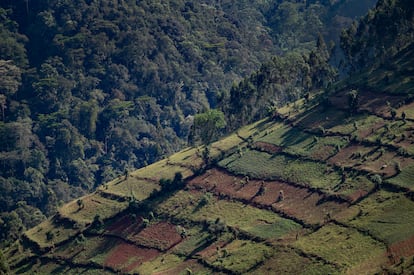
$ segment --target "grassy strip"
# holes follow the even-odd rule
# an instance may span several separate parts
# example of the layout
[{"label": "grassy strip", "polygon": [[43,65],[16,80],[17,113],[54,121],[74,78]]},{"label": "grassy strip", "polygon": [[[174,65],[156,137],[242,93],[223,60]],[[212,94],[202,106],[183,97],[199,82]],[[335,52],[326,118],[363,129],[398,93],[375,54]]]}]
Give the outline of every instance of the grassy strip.
[{"label": "grassy strip", "polygon": [[345,268],[353,267],[378,256],[385,253],[386,248],[382,243],[378,242],[371,238],[360,233],[356,229],[342,227],[334,224],[328,224],[308,236],[302,237],[293,245],[308,254],[317,255],[330,262],[335,263]]},{"label": "grassy strip", "polygon": [[51,218],[33,228],[25,232],[25,236],[30,240],[34,242],[41,248],[48,248],[52,247],[56,244],[58,244],[69,239],[79,233],[80,229],[75,227],[71,224],[64,223],[59,221],[59,224],[54,223],[53,219]]},{"label": "grassy strip", "polygon": [[[67,218],[79,224],[84,224],[84,225],[92,223],[93,220],[98,213],[100,218],[104,220],[112,217],[124,210],[128,207],[128,201],[117,201],[103,197],[97,193],[93,193],[93,194],[85,196],[77,200],[71,202],[59,209],[59,213],[63,218]],[[83,204],[81,207],[78,202],[80,200]]]},{"label": "grassy strip", "polygon": [[394,184],[398,186],[410,189],[412,192],[414,189],[414,165],[411,165],[406,167],[395,177],[388,179],[387,182]]},{"label": "grassy strip", "polygon": [[266,260],[272,253],[272,248],[264,244],[251,241],[247,240],[235,240],[209,257],[204,260],[209,264],[214,267],[223,268],[237,274],[245,273],[259,264]]},{"label": "grassy strip", "polygon": [[133,176],[129,176],[128,178],[122,177],[119,181],[112,184],[100,186],[99,190],[105,194],[114,195],[118,197],[128,198],[129,197],[134,197],[136,200],[141,201],[147,199],[154,190],[159,190],[160,188],[159,184],[149,180],[137,179]]},{"label": "grassy strip", "polygon": [[262,266],[251,272],[252,275],[271,274],[341,274],[341,270],[334,266],[320,261],[320,260],[298,254],[294,249],[284,248],[277,248],[274,252],[274,256],[265,261]]},{"label": "grassy strip", "polygon": [[363,230],[367,230],[371,234],[389,244],[408,239],[414,235],[414,202],[407,198],[403,195],[405,194],[388,192],[383,190],[380,190],[352,207],[348,210],[349,216],[342,221]]},{"label": "grassy strip", "polygon": [[247,175],[254,178],[274,180],[275,179],[281,179],[290,182],[294,182],[306,186],[327,190],[331,189],[340,183],[341,178],[338,172],[332,171],[327,171],[327,166],[324,164],[316,162],[297,159],[283,155],[271,155],[267,153],[259,152],[252,150],[248,150],[241,155],[235,154],[219,162],[219,166],[223,167],[236,174],[241,175]]}]

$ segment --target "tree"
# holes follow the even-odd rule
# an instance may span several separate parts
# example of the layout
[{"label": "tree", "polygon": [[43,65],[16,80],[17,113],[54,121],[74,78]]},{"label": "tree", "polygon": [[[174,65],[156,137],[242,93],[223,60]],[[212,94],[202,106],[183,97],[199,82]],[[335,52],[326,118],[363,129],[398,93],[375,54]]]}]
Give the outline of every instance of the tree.
[{"label": "tree", "polygon": [[2,112],[2,116],[3,122],[5,119],[5,112],[7,100],[7,97],[13,95],[18,89],[21,83],[21,70],[16,66],[9,59],[8,61],[4,60],[0,60],[0,107]]},{"label": "tree", "polygon": [[351,90],[348,94],[348,103],[350,115],[352,115],[357,111],[359,102],[359,95],[357,90]]},{"label": "tree", "polygon": [[8,265],[7,260],[2,251],[0,249],[0,274],[9,274],[10,270],[9,266]]},{"label": "tree", "polygon": [[79,199],[77,200],[78,210],[82,210],[80,209],[84,208],[84,203],[82,199]]},{"label": "tree", "polygon": [[194,129],[197,135],[201,140],[204,145],[210,144],[213,140],[217,138],[219,133],[219,130],[224,128],[226,125],[226,123],[223,112],[215,109],[211,109],[204,113],[199,114],[195,115],[194,120]]}]

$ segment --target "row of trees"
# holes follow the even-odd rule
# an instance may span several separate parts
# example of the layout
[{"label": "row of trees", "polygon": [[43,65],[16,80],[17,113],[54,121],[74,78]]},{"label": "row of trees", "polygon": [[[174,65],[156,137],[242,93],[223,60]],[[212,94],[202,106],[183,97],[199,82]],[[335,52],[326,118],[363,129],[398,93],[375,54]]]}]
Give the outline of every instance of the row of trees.
[{"label": "row of trees", "polygon": [[379,0],[375,8],[371,10],[360,20],[354,23],[348,28],[344,30],[341,35],[341,46],[345,54],[348,69],[355,71],[379,61],[385,64],[388,59],[408,46],[412,45],[414,28],[414,7],[411,0]]},{"label": "row of trees", "polygon": [[287,103],[305,96],[311,90],[329,87],[338,77],[337,71],[329,62],[333,47],[328,47],[320,34],[315,44],[316,47],[308,53],[291,52],[283,56],[276,56],[272,58],[270,62],[263,64],[260,69],[247,78],[232,87],[229,94],[222,99],[221,106],[227,116],[228,126],[230,130],[236,129],[246,124],[267,116],[267,108],[264,106],[274,107],[278,107]]}]

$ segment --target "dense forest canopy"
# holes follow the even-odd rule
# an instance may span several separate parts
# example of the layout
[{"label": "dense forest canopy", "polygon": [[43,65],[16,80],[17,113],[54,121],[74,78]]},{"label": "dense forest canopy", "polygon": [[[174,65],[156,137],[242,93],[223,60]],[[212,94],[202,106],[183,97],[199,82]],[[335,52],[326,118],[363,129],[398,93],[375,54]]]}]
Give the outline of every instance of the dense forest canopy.
[{"label": "dense forest canopy", "polygon": [[92,190],[97,186],[129,170],[144,166],[185,146],[195,115],[211,108],[219,108],[225,113],[229,130],[263,115],[261,106],[273,101],[280,104],[304,95],[310,89],[327,86],[337,75],[328,61],[333,49],[330,41],[339,39],[339,31],[357,16],[363,14],[375,1],[371,0],[275,1],[193,1],[70,0],[1,0],[0,5],[0,211],[0,241],[17,237],[24,229],[32,226],[53,213],[59,204]]}]

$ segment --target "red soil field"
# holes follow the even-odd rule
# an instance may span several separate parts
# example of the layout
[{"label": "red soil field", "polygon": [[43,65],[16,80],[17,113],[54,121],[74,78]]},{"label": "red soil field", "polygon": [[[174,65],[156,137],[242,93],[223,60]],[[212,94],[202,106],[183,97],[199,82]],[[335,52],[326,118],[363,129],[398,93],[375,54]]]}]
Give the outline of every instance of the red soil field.
[{"label": "red soil field", "polygon": [[[337,213],[348,207],[348,204],[334,201],[329,201],[320,203],[324,196],[302,187],[298,187],[281,182],[275,181],[265,181],[249,180],[247,184],[245,178],[235,176],[224,171],[215,168],[208,171],[203,175],[195,178],[190,181],[188,187],[198,189],[206,189],[217,195],[224,195],[231,199],[235,199],[252,202],[251,204],[263,207],[273,207],[274,209],[295,217],[309,224],[316,224],[323,223],[326,218],[328,213],[332,217]],[[280,191],[283,191],[284,197],[283,201],[277,202]]]},{"label": "red soil field", "polygon": [[414,235],[410,238],[393,244],[389,246],[388,250],[388,254],[389,258],[393,261],[393,264],[401,262],[400,261],[401,257],[408,257],[414,255]]},{"label": "red soil field", "polygon": [[[414,160],[410,158],[406,158],[399,156],[394,152],[390,152],[384,151],[381,156],[379,151],[376,147],[370,148],[360,145],[353,145],[342,149],[334,156],[328,160],[328,163],[334,165],[341,166],[346,163],[348,167],[352,167],[359,170],[363,170],[372,173],[380,174],[387,178],[394,176],[398,173],[396,163],[399,163],[401,168],[403,168],[413,163]],[[367,155],[367,157],[364,161],[364,157],[356,157],[355,154],[357,154],[360,153],[363,155]]]},{"label": "red soil field", "polygon": [[226,246],[229,243],[226,241],[219,241],[221,242],[214,243],[209,246],[196,254],[198,256],[199,256],[204,259],[207,259],[213,256],[218,253],[217,251],[222,248]]},{"label": "red soil field", "polygon": [[109,266],[122,271],[123,272],[128,272],[132,270],[143,263],[143,262],[150,261],[158,256],[160,252],[154,249],[144,248],[138,247],[134,245],[126,243],[121,243],[113,249],[104,262],[104,266]]},{"label": "red soil field", "polygon": [[152,224],[145,228],[137,234],[130,237],[129,239],[143,246],[155,248],[160,250],[165,251],[169,249],[179,243],[182,239],[180,235],[177,231],[176,226],[168,222],[159,222],[161,223]]},{"label": "red soil field", "polygon": [[[282,182],[273,181],[269,182],[265,182],[264,187],[265,191],[264,194],[255,198],[254,202],[260,205],[269,206],[278,211],[281,211],[289,216],[293,216],[303,221],[308,224],[319,224],[324,223],[328,216],[334,217],[336,213],[340,212],[349,206],[348,203],[333,201],[332,200],[323,202],[324,200],[324,195],[313,192],[307,188],[297,187]],[[283,194],[283,200],[279,201],[279,195],[282,190]]]},{"label": "red soil field", "polygon": [[260,151],[269,152],[267,153],[274,154],[282,151],[282,147],[278,146],[265,142],[255,142],[254,144],[254,148]]}]

